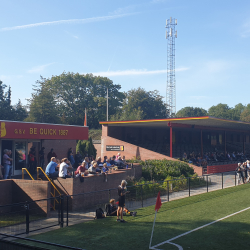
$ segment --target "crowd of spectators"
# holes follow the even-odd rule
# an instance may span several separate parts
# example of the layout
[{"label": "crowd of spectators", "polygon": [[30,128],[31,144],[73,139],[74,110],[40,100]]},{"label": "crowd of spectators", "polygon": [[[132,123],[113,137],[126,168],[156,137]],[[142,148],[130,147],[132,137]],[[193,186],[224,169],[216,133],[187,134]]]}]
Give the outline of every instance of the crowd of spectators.
[{"label": "crowd of spectators", "polygon": [[129,167],[125,159],[125,156],[121,157],[120,152],[115,156],[109,158],[106,156],[104,156],[103,161],[99,156],[95,161],[92,156],[88,157],[87,155],[83,158],[79,151],[74,157],[72,147],[68,151],[68,158],[63,158],[61,161],[55,157],[51,157],[50,161],[46,167],[45,173],[51,178],[55,178],[59,177],[64,178],[81,177],[91,175],[102,174],[106,174],[114,169],[123,169]]},{"label": "crowd of spectators", "polygon": [[236,168],[237,176],[237,183],[238,185],[242,183],[245,184],[243,183],[248,183],[250,179],[250,161],[248,160],[242,163],[238,163],[237,170]]},{"label": "crowd of spectators", "polygon": [[201,155],[202,154],[193,152],[189,154],[184,153],[182,157],[182,160],[186,161],[195,165],[200,166],[206,167],[209,164],[213,165],[213,164],[217,163],[221,163],[221,164],[225,163],[241,162],[246,161],[246,156],[243,152],[239,152],[235,153],[235,152],[230,153],[228,152],[224,153],[222,152],[216,151],[214,152],[205,152],[202,157]]}]

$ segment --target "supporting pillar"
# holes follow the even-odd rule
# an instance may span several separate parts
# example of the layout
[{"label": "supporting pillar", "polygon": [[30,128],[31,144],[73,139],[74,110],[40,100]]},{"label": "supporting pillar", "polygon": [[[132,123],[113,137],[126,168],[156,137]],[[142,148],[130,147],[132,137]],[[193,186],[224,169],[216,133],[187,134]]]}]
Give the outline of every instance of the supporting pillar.
[{"label": "supporting pillar", "polygon": [[225,145],[225,157],[226,155],[226,139],[227,141],[226,135],[226,131],[224,131],[224,135]]},{"label": "supporting pillar", "polygon": [[201,157],[203,157],[203,143],[202,130],[201,131]]},{"label": "supporting pillar", "polygon": [[172,157],[172,128],[171,123],[169,123],[170,125],[169,124],[170,128],[170,157]]},{"label": "supporting pillar", "polygon": [[245,133],[243,133],[243,154],[245,154]]}]

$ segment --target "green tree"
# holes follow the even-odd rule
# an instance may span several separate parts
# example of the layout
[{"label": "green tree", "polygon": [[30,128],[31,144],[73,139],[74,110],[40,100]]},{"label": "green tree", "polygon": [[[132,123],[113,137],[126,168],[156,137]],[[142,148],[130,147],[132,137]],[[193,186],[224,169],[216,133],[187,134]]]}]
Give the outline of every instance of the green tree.
[{"label": "green tree", "polygon": [[245,106],[241,103],[238,104],[234,106],[236,107],[230,109],[229,111],[230,117],[230,119],[235,120],[240,120],[241,115],[242,113],[246,108],[246,106]]},{"label": "green tree", "polygon": [[250,122],[250,104],[248,104],[245,108],[243,112],[242,112],[240,116],[240,120],[246,122]]},{"label": "green tree", "polygon": [[210,107],[208,111],[209,116],[211,116],[219,118],[227,119],[231,119],[231,114],[230,112],[231,108],[226,104],[219,103],[218,105]]},{"label": "green tree", "polygon": [[196,108],[192,107],[185,107],[183,108],[176,113],[176,117],[192,117],[207,116],[208,114],[206,110],[202,108],[194,107]]},{"label": "green tree", "polygon": [[11,106],[11,90],[10,85],[7,91],[5,93],[5,88],[7,87],[0,79],[0,119],[5,120],[15,120],[12,104]]},{"label": "green tree", "polygon": [[77,142],[76,151],[77,152],[79,151],[83,156],[87,155],[89,156],[93,155],[94,159],[96,158],[96,153],[97,151],[94,146],[92,142],[92,138],[90,136],[89,140],[80,140]]},{"label": "green tree", "polygon": [[30,104],[29,105],[29,116],[24,120],[27,121],[31,122],[52,123],[59,123],[60,121],[58,114],[59,113],[56,101],[55,102],[54,97],[52,94],[51,90],[46,87],[45,84],[45,79],[41,77],[41,80],[36,82],[35,88],[33,90],[36,92],[32,94],[32,98],[28,100]]},{"label": "green tree", "polygon": [[25,120],[28,116],[28,113],[26,109],[22,104],[20,100],[21,99],[19,99],[17,104],[13,106],[14,111],[15,115],[15,120],[17,121],[21,121]]},{"label": "green tree", "polygon": [[123,102],[122,108],[121,108],[119,112],[116,116],[112,117],[112,119],[121,120],[133,120],[144,119],[165,118],[166,116],[166,112],[167,112],[165,103],[163,102],[163,98],[159,93],[157,90],[151,91],[147,91],[140,87],[139,88],[130,90],[126,94],[125,92],[126,97]]},{"label": "green tree", "polygon": [[109,116],[114,115],[120,107],[125,95],[119,91],[121,87],[120,85],[116,85],[109,79],[105,77],[95,76],[88,74],[84,75],[77,73],[63,73],[58,76],[53,76],[49,79],[44,79],[44,85],[52,95],[57,106],[59,115],[60,115],[62,122],[74,125],[84,125],[85,107],[88,115],[87,119],[89,128],[100,128],[99,121],[106,120],[107,98],[107,88],[109,92]]}]

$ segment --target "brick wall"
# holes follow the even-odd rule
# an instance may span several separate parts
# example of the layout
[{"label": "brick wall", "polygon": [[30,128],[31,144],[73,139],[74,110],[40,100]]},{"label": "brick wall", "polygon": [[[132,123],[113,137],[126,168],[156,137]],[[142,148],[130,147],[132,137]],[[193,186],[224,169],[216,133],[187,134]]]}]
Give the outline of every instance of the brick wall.
[{"label": "brick wall", "polygon": [[[95,205],[99,203],[105,203],[109,201],[110,194],[113,198],[117,198],[117,189],[116,189],[123,179],[125,179],[129,176],[135,176],[136,178],[140,178],[142,174],[142,167],[138,164],[134,164],[134,169],[125,169],[121,170],[113,171],[107,175],[100,175],[88,176],[84,177],[84,182],[80,182],[80,178],[70,178],[66,179],[60,178],[54,180],[54,183],[61,193],[68,195],[75,195],[85,193],[84,195],[75,196],[71,197],[69,201],[70,209],[75,211],[81,209],[89,207],[93,207]],[[108,189],[114,189],[109,193]],[[101,190],[105,190],[107,191],[99,192]],[[91,192],[91,194],[85,194]]]},{"label": "brick wall", "polygon": [[97,151],[96,156],[98,156],[96,157],[101,156],[101,144],[93,144],[95,148]]},{"label": "brick wall", "polygon": [[[4,180],[0,181],[0,189],[5,192],[0,192],[0,205],[6,205],[15,203],[19,203],[29,201],[44,199],[50,198],[50,194],[51,184],[46,181],[27,180],[17,179],[13,179],[11,180]],[[35,212],[39,213],[43,212],[49,215],[50,209],[50,201],[41,201],[31,204],[30,208]],[[16,210],[20,209],[17,205],[15,209],[14,205],[11,210]]]},{"label": "brick wall", "polygon": [[[12,180],[1,180],[0,183],[0,191],[1,189],[0,196],[0,206],[4,205],[11,204],[12,202]],[[0,207],[0,212],[4,212],[8,211],[8,208],[2,208]]]}]

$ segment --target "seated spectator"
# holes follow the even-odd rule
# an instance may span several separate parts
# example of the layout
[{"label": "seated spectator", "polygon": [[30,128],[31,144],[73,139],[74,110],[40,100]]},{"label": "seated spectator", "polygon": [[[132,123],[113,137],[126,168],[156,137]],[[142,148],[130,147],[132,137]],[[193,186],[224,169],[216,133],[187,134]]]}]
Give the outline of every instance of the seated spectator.
[{"label": "seated spectator", "polygon": [[125,165],[127,165],[127,163],[125,159],[125,155],[124,157],[123,155],[122,160]]},{"label": "seated spectator", "polygon": [[117,169],[122,169],[126,166],[121,159],[121,156],[119,156],[119,157],[115,162],[116,164],[115,165],[119,168]]},{"label": "seated spectator", "polygon": [[88,172],[91,174],[96,174],[97,170],[96,172],[97,164],[98,163],[94,162],[93,165],[92,165],[88,168]]},{"label": "seated spectator", "polygon": [[185,151],[182,158],[185,160],[187,159],[187,155]]},{"label": "seated spectator", "polygon": [[51,160],[47,166],[45,171],[46,175],[47,175],[52,178],[54,177],[58,177],[59,172],[55,170],[57,169],[56,168],[60,167],[59,166],[55,157],[52,157]]},{"label": "seated spectator", "polygon": [[60,165],[59,170],[59,177],[64,178],[71,178],[71,176],[68,171],[68,169],[72,168],[72,166],[70,162],[67,158],[63,158]]},{"label": "seated spectator", "polygon": [[104,163],[103,165],[102,172],[104,173],[108,173],[109,168],[107,167],[107,163]]},{"label": "seated spectator", "polygon": [[97,160],[97,164],[100,168],[101,167],[103,166],[103,162],[101,162],[101,157],[98,157]]},{"label": "seated spectator", "polygon": [[87,163],[83,162],[82,163],[77,169],[75,172],[75,176],[77,177],[83,175],[81,174],[85,174],[86,168],[85,169],[86,164]]},{"label": "seated spectator", "polygon": [[[117,214],[117,206],[115,206],[119,204],[119,202],[116,202],[115,199],[111,199],[109,205],[108,203],[105,207],[105,209],[107,213],[106,215],[109,216],[116,216]],[[137,212],[135,212],[129,211],[125,206],[123,211],[128,214],[132,216],[136,216]]]},{"label": "seated spectator", "polygon": [[106,161],[107,167],[112,167],[115,166],[110,164],[110,159],[107,159],[107,163]]},{"label": "seated spectator", "polygon": [[104,156],[104,160],[103,163],[106,163],[107,161],[107,156]]},{"label": "seated spectator", "polygon": [[85,165],[86,171],[91,165],[89,158],[90,157],[85,157],[83,162],[84,162],[87,164]]},{"label": "seated spectator", "polygon": [[115,158],[116,160],[116,156],[115,155],[111,158],[110,163],[112,165],[116,165]]}]

